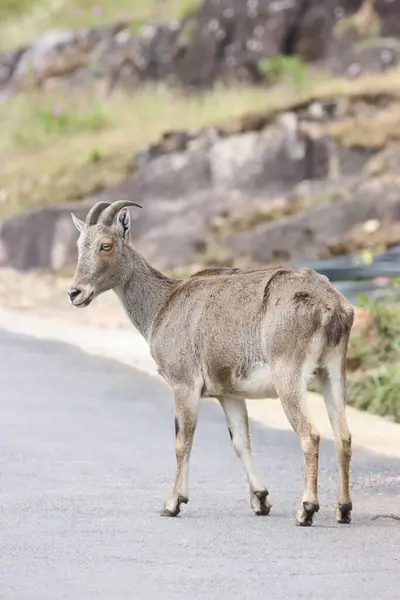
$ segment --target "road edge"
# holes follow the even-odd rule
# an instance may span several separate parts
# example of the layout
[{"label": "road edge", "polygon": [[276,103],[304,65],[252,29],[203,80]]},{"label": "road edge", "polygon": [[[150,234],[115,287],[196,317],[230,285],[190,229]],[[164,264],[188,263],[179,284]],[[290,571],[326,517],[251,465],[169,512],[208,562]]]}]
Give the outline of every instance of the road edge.
[{"label": "road edge", "polygon": [[[15,310],[0,308],[0,327],[10,332],[29,336],[38,339],[69,344],[91,355],[118,361],[154,377],[164,383],[163,379],[159,376],[156,365],[149,352],[147,343],[134,328],[107,328],[91,325],[86,325],[67,322],[57,318],[41,317]],[[395,458],[400,458],[400,425],[380,417],[347,406],[347,414],[354,445],[364,449]],[[292,431],[278,399],[267,399],[263,401],[247,401],[250,419],[263,426],[284,431]],[[311,415],[322,436],[328,439],[333,439],[332,433],[322,397],[317,394],[309,393],[308,402]]]}]

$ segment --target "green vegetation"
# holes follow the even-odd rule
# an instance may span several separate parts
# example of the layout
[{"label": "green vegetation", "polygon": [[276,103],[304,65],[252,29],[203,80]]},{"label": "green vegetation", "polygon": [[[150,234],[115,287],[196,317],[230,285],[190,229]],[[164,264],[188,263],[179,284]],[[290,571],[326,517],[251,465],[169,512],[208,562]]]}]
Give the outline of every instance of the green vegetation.
[{"label": "green vegetation", "polygon": [[268,81],[274,84],[284,81],[289,81],[296,87],[302,89],[306,87],[309,82],[309,70],[307,64],[300,56],[296,55],[289,56],[283,55],[278,55],[270,58],[262,59],[259,63],[259,67],[260,73],[266,77]]},{"label": "green vegetation", "polygon": [[35,4],[35,0],[2,0],[0,7],[0,20],[2,21],[13,18],[29,11]]},{"label": "green vegetation", "polygon": [[372,300],[367,295],[359,295],[359,303],[360,308],[367,309],[373,317],[376,328],[375,340],[373,341],[374,333],[370,331],[366,334],[371,335],[370,344],[365,344],[365,340],[359,339],[359,346],[361,354],[361,363],[364,370],[380,367],[382,363],[391,363],[400,362],[400,279],[394,278],[391,283],[384,297]]},{"label": "green vegetation", "polygon": [[373,301],[363,295],[359,299],[360,306],[368,310],[372,316],[376,327],[374,331],[366,331],[363,336],[354,333],[351,338],[351,344],[359,358],[359,367],[349,385],[349,403],[356,407],[380,415],[391,416],[400,423],[400,280],[394,279],[385,297]]},{"label": "green vegetation", "polygon": [[60,102],[52,102],[50,98],[33,96],[27,100],[27,96],[17,96],[8,100],[0,108],[0,113],[4,114],[4,120],[2,124],[2,134],[0,138],[0,152],[13,147],[42,147],[55,143],[60,139],[88,132],[98,132],[106,129],[112,125],[112,116],[105,105],[98,98],[94,97],[85,98],[85,102],[77,98],[70,98],[67,103],[60,98]]},{"label": "green vegetation", "polygon": [[366,376],[359,380],[352,383],[349,392],[349,404],[359,409],[364,410],[377,415],[392,417],[396,422],[400,423],[400,365],[390,365],[381,369],[377,372]]},{"label": "green vegetation", "polygon": [[[358,409],[389,418],[400,424],[400,279],[393,279],[385,296],[381,298],[373,300],[364,295],[360,295],[357,304],[357,308],[362,309],[367,318],[363,327],[357,326],[353,329],[350,340],[347,369],[348,375],[348,404]],[[321,393],[321,386],[316,378],[310,382],[309,390]]]}]

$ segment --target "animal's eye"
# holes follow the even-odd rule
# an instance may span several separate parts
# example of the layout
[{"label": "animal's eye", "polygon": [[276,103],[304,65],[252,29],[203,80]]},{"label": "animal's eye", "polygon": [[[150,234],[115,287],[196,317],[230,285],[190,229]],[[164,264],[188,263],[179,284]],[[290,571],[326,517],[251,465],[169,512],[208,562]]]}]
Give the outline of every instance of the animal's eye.
[{"label": "animal's eye", "polygon": [[104,243],[103,245],[102,243],[101,250],[108,251],[112,249],[112,243]]}]

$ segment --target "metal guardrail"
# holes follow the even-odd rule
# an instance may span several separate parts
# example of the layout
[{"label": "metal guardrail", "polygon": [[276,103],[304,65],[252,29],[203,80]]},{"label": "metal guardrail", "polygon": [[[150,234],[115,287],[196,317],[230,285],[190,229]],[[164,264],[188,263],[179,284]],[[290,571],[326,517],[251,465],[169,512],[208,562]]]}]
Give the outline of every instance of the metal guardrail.
[{"label": "metal guardrail", "polygon": [[318,272],[327,276],[335,286],[353,303],[357,301],[358,294],[365,294],[372,298],[383,297],[391,278],[400,277],[400,244],[383,253],[378,253],[374,255],[366,253],[359,253],[319,260],[301,262],[300,264],[314,269]]}]

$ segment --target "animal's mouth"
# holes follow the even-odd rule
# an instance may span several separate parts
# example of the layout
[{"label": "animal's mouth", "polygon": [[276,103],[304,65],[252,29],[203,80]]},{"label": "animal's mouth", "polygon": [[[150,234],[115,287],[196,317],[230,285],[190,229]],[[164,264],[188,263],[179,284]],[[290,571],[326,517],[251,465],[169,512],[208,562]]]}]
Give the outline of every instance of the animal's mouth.
[{"label": "animal's mouth", "polygon": [[76,303],[72,302],[75,307],[87,307],[92,301],[94,297],[94,292],[91,292],[91,293],[86,299],[79,303]]}]

